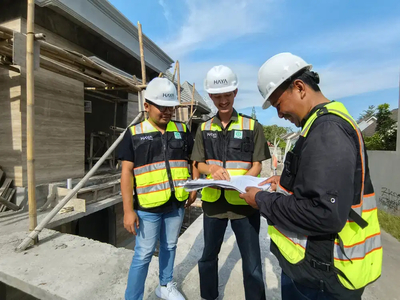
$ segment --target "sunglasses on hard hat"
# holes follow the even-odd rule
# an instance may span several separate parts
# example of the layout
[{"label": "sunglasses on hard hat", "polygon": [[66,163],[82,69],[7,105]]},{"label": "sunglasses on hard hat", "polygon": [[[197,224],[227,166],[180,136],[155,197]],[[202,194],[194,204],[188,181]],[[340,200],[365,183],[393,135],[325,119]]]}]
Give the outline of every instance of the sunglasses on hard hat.
[{"label": "sunglasses on hard hat", "polygon": [[161,106],[156,104],[152,102],[147,100],[146,102],[155,107],[161,112],[163,112],[163,113],[167,111],[168,110],[172,112],[175,110],[175,106],[168,107],[166,106]]}]

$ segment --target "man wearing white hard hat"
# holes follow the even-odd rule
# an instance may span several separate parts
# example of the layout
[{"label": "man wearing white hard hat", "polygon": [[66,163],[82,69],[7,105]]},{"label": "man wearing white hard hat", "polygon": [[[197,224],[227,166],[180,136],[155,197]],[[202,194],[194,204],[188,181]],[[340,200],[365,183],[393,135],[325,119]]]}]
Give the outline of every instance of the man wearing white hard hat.
[{"label": "man wearing white hard hat", "polygon": [[374,189],[370,177],[367,154],[361,132],[356,123],[342,103],[328,100],[322,93],[319,87],[319,77],[303,59],[290,53],[281,53],[269,59],[260,69],[258,75],[258,88],[264,99],[263,109],[272,105],[277,111],[279,117],[287,119],[303,130],[293,150],[287,154],[282,175],[273,177],[266,181],[271,184],[276,193],[264,192],[257,188],[247,188],[245,193],[240,196],[252,206],[258,209],[267,220],[269,225],[268,232],[271,239],[271,251],[278,259],[282,268],[281,288],[283,300],[304,299],[329,299],[352,300],[361,299],[365,287],[380,277],[382,264],[382,250]]},{"label": "man wearing white hard hat", "polygon": [[[229,180],[230,176],[244,175],[259,176],[261,169],[261,162],[271,157],[262,127],[255,119],[237,113],[233,106],[235,98],[238,92],[238,80],[236,74],[229,68],[225,66],[215,66],[207,74],[205,81],[205,88],[218,110],[217,115],[201,125],[196,134],[192,160],[197,162],[197,167],[202,174],[206,174],[208,179],[222,179]],[[238,191],[213,188],[203,188],[202,194],[204,217],[204,244],[203,255],[199,262],[201,298],[209,300],[215,300],[218,296],[218,256],[229,219],[242,255],[245,296],[247,300],[256,300],[265,299],[265,285],[263,280],[259,241],[260,217],[259,212],[248,205],[244,200],[240,199]]]},{"label": "man wearing white hard hat", "polygon": [[180,185],[189,178],[188,166],[190,153],[193,146],[193,139],[185,124],[171,121],[175,106],[179,105],[176,89],[172,82],[164,78],[155,78],[149,83],[145,92],[145,100],[144,107],[148,114],[148,119],[138,124],[131,126],[127,131],[121,146],[119,159],[122,160],[121,184],[124,212],[124,226],[128,231],[136,236],[135,250],[129,273],[127,287],[125,295],[125,300],[143,300],[145,282],[149,265],[158,240],[160,242],[159,257],[159,276],[160,282],[155,292],[159,298],[170,300],[180,300],[184,299],[173,281],[173,269],[177,242],[184,214],[184,201],[193,202],[196,196],[196,191],[189,195]]}]

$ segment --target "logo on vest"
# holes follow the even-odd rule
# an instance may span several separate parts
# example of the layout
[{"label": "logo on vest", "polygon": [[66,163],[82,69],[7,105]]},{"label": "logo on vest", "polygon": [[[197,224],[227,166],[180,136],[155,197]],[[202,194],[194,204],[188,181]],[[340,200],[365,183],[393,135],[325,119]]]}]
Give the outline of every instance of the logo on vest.
[{"label": "logo on vest", "polygon": [[172,93],[163,93],[163,97],[166,98],[174,98],[175,95]]},{"label": "logo on vest", "polygon": [[242,139],[243,137],[243,132],[241,131],[235,131],[234,134],[234,138],[237,139]]},{"label": "logo on vest", "polygon": [[217,133],[215,132],[208,132],[207,135],[207,137],[217,139]]},{"label": "logo on vest", "polygon": [[219,85],[225,84],[223,85],[228,85],[228,83],[227,79],[222,79],[218,80],[214,80],[214,84]]},{"label": "logo on vest", "polygon": [[175,139],[182,139],[180,132],[174,132],[174,135]]},{"label": "logo on vest", "polygon": [[143,136],[139,139],[142,141],[148,140],[151,141],[153,140],[153,136],[149,135],[147,136]]}]

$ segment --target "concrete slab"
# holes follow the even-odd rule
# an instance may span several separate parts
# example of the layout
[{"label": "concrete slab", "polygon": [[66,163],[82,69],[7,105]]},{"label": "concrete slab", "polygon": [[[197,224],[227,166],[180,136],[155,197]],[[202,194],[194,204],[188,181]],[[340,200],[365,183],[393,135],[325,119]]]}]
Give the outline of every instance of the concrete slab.
[{"label": "concrete slab", "polygon": [[[88,204],[86,208],[86,212],[72,212],[61,214],[57,214],[52,221],[48,224],[47,228],[51,229],[61,225],[78,219],[109,207],[122,202],[122,197],[118,195],[96,202],[97,203]],[[2,235],[20,231],[26,231],[29,227],[29,217],[28,212],[16,212],[11,211],[0,214],[0,236]],[[38,223],[51,211],[49,210],[42,212],[38,212]]]},{"label": "concrete slab", "polygon": [[[45,229],[42,233],[40,245],[21,253],[17,253],[13,250],[26,235],[26,232],[17,232],[7,235],[0,236],[0,281],[25,292],[39,299],[48,300],[59,300],[63,299],[74,300],[105,299],[123,299],[128,271],[133,251],[121,248],[116,248],[110,245],[77,236],[62,234],[55,231]],[[156,270],[157,259],[153,259],[149,279],[149,285],[155,284],[152,279],[157,277],[152,270]]]}]

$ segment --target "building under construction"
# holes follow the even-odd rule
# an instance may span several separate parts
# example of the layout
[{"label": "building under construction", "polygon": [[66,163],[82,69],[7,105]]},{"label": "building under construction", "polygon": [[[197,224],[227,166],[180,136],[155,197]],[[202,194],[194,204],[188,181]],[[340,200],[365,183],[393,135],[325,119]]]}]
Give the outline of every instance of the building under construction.
[{"label": "building under construction", "polygon": [[[166,72],[174,62],[169,56],[135,26],[106,0],[36,0],[34,19],[35,40],[34,45],[34,138],[33,142],[35,171],[36,200],[39,221],[46,215],[47,211],[57,203],[99,160],[120,134],[142,110],[141,92],[145,87],[145,83],[157,76],[165,76],[174,81],[182,95],[181,105],[175,113],[175,119],[185,121],[195,129],[211,111],[192,85],[186,82],[181,85],[179,75],[179,66],[176,74]],[[27,43],[27,0],[1,0],[0,5],[0,196],[1,227],[5,231],[13,227],[15,231],[28,229],[28,218],[27,125],[28,114],[27,105],[27,65],[26,61]],[[78,193],[76,198],[85,201],[61,212],[47,227],[60,231],[90,238],[117,246],[125,246],[132,242],[131,235],[124,230],[122,223],[123,219],[122,200],[119,194],[119,175],[118,162],[114,151],[105,160],[96,173]]]}]

